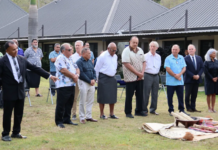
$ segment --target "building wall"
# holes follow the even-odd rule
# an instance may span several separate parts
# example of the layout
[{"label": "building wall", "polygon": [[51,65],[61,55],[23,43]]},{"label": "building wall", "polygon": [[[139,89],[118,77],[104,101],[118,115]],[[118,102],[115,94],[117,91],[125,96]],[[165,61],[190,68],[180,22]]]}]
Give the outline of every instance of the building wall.
[{"label": "building wall", "polygon": [[[191,40],[192,42],[192,44],[194,44],[196,48],[196,54],[199,55],[200,53],[200,41],[203,40],[214,40],[214,48],[218,50],[218,35],[213,36],[215,35],[208,36],[204,35],[206,36],[200,36],[188,37],[187,40]],[[165,46],[163,45],[164,41],[181,41],[186,39],[182,38],[173,38],[175,39],[170,39],[160,40],[156,41],[158,42],[160,47],[161,47]],[[155,40],[154,38],[153,40]]]}]

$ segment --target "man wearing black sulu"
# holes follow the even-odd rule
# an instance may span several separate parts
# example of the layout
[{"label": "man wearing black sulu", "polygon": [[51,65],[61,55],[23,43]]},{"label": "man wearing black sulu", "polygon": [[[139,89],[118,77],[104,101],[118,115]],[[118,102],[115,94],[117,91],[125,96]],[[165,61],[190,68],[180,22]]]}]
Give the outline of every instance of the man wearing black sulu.
[{"label": "man wearing black sulu", "polygon": [[198,92],[199,83],[203,82],[202,81],[201,76],[203,72],[203,62],[201,57],[196,55],[195,56],[196,49],[194,45],[190,44],[188,47],[188,54],[190,54],[185,57],[185,61],[187,65],[186,70],[184,77],[185,89],[185,102],[187,111],[192,112],[201,112],[197,110],[196,109],[196,100]]},{"label": "man wearing black sulu", "polygon": [[[13,138],[25,138],[27,137],[20,135],[22,116],[23,118],[24,101],[25,97],[24,86],[24,82],[26,75],[26,69],[28,69],[34,72],[47,79],[50,77],[54,82],[58,79],[56,77],[52,76],[48,73],[39,67],[37,67],[29,63],[24,57],[20,56],[17,55],[18,51],[18,48],[16,44],[12,41],[7,41],[4,46],[6,50],[6,55],[3,56],[0,60],[0,78],[2,78],[3,96],[4,105],[3,116],[3,125],[2,140],[5,141],[11,141],[11,137]],[[14,122],[13,131],[11,136],[10,138],[9,134],[11,129],[11,117],[13,109],[14,109]]]}]

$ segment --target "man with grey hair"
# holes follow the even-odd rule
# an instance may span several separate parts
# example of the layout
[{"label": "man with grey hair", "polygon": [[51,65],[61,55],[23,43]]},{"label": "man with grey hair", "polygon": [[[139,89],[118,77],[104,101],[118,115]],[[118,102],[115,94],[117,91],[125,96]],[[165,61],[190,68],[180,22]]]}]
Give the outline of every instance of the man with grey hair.
[{"label": "man with grey hair", "polygon": [[179,105],[178,106],[179,111],[185,113],[184,108],[183,96],[184,94],[184,85],[183,74],[185,73],[186,69],[186,64],[183,56],[181,55],[179,55],[180,49],[179,45],[173,45],[171,49],[172,54],[170,55],[165,59],[164,68],[166,68],[166,76],[167,94],[168,104],[169,108],[168,111],[170,116],[172,116],[171,112],[174,112],[173,99],[174,92],[176,91],[177,96]]},{"label": "man with grey hair", "polygon": [[[50,64],[50,73],[55,76],[56,74],[56,69],[54,64],[57,58],[61,53],[60,52],[60,44],[58,43],[57,42],[54,46],[54,51],[50,52],[49,56]],[[54,97],[55,94],[55,90],[52,90],[51,92]]]},{"label": "man with grey hair", "polygon": [[57,101],[55,115],[55,122],[57,126],[61,128],[65,128],[64,124],[77,125],[70,120],[72,105],[73,107],[75,88],[79,75],[79,70],[77,66],[73,61],[71,56],[72,54],[72,49],[69,43],[65,43],[63,44],[62,44],[60,49],[64,52],[60,55],[59,55],[55,62],[56,72],[56,77],[60,78],[59,79],[56,83],[57,93]]},{"label": "man with grey hair", "polygon": [[[78,83],[80,94],[79,108],[79,112],[80,122],[83,124],[85,124],[85,120],[88,121],[93,122],[97,122],[97,120],[93,119],[92,116],[92,108],[94,100],[95,89],[96,73],[94,69],[94,67],[90,59],[91,55],[90,49],[88,48],[83,48],[82,51],[82,56],[76,63],[78,67],[80,70],[80,75]],[[85,111],[85,106],[86,108],[86,114]]]},{"label": "man with grey hair", "polygon": [[201,57],[196,55],[195,56],[196,49],[194,45],[192,44],[191,43],[188,47],[188,55],[184,58],[187,65],[186,69],[186,73],[184,74],[185,92],[185,98],[186,110],[190,112],[202,112],[197,110],[196,109],[196,102],[198,91],[199,83],[203,82],[202,81],[201,76],[204,70],[203,65],[203,61]]},{"label": "man with grey hair", "polygon": [[160,55],[156,53],[156,49],[157,50],[159,46],[157,42],[156,41],[152,41],[151,43],[150,41],[149,47],[150,51],[144,55],[145,59],[146,66],[145,68],[144,79],[147,79],[145,80],[144,81],[144,93],[143,97],[145,102],[146,111],[148,114],[148,110],[147,108],[149,100],[149,96],[151,92],[151,98],[150,113],[153,114],[158,115],[157,111],[156,113],[157,106],[157,102],[159,86],[159,78],[158,74],[160,69],[161,63],[161,59]]},{"label": "man with grey hair", "polygon": [[[78,39],[75,43],[75,48],[76,52],[71,56],[74,63],[75,63],[81,58],[82,54],[81,54],[83,47],[83,41],[79,40]],[[72,111],[72,119],[75,120],[76,120],[77,116],[76,117],[77,104],[77,100],[79,93],[79,89],[78,84],[76,84],[75,89],[74,101]]]},{"label": "man with grey hair", "polygon": [[110,110],[110,115],[109,117],[113,119],[118,119],[118,117],[114,115],[114,106],[117,101],[117,82],[115,78],[114,77],[116,73],[117,67],[117,55],[115,54],[117,50],[117,48],[116,44],[112,42],[112,43],[109,44],[108,47],[107,51],[104,51],[98,58],[98,60],[95,67],[96,74],[98,81],[97,102],[99,103],[100,111],[100,118],[103,119],[107,119],[107,118],[104,114],[104,108],[105,104],[109,104]]}]

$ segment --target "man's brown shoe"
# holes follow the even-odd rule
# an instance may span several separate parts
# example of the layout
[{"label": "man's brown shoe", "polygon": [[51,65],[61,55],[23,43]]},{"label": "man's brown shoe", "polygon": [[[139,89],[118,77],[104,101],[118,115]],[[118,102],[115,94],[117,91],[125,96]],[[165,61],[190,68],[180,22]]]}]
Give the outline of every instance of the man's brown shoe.
[{"label": "man's brown shoe", "polygon": [[94,122],[98,122],[98,121],[92,118],[88,118],[90,119],[86,119],[86,121]]},{"label": "man's brown shoe", "polygon": [[80,120],[80,123],[85,124],[86,123],[85,120]]}]

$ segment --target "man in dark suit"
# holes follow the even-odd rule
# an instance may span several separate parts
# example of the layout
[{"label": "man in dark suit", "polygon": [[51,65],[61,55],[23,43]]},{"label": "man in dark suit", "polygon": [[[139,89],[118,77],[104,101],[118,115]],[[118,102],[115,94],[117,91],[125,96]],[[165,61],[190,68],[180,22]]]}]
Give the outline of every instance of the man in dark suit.
[{"label": "man in dark suit", "polygon": [[[36,73],[45,78],[51,78],[54,82],[58,79],[56,77],[52,76],[48,73],[39,67],[37,67],[29,63],[24,57],[20,56],[17,55],[18,51],[18,47],[13,41],[9,41],[5,43],[6,55],[1,58],[0,61],[0,78],[2,78],[3,96],[4,105],[3,116],[3,125],[2,140],[5,141],[11,141],[11,137],[13,138],[25,138],[27,137],[21,135],[20,132],[21,128],[21,124],[23,113],[25,95],[24,88],[24,82],[26,75],[26,69],[28,69]],[[10,138],[9,134],[11,129],[11,117],[13,109],[14,109],[14,122],[13,131],[11,136]]]},{"label": "man in dark suit", "polygon": [[[201,57],[196,55],[195,56],[196,49],[194,45],[190,44],[188,47],[188,53],[190,54],[185,57],[185,61],[187,65],[186,70],[184,77],[185,89],[185,102],[187,111],[192,112],[202,112],[197,110],[196,109],[196,100],[198,92],[199,83],[203,82],[202,81],[201,76],[203,72],[203,62]],[[190,103],[191,101],[191,105]]]}]

